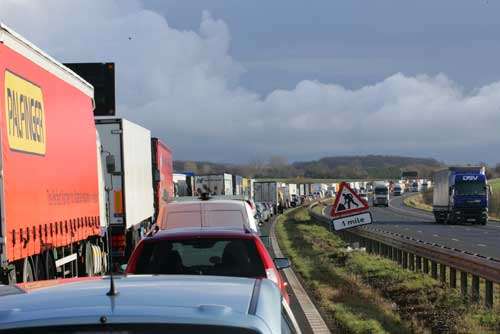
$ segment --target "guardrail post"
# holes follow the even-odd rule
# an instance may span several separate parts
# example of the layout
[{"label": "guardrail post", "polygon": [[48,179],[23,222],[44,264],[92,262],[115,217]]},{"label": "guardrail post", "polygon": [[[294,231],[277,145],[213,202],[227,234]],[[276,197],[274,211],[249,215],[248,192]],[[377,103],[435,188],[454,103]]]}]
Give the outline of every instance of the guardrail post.
[{"label": "guardrail post", "polygon": [[446,283],[446,266],[444,264],[440,264],[439,270],[440,272],[440,278],[441,282]]},{"label": "guardrail post", "polygon": [[414,254],[410,253],[409,256],[409,269],[413,271],[415,270],[415,258]]},{"label": "guardrail post", "polygon": [[424,258],[423,261],[423,269],[424,273],[428,274],[429,272],[429,260],[426,258]]},{"label": "guardrail post", "polygon": [[397,262],[398,258],[398,250],[396,248],[392,247],[392,260],[396,262]]},{"label": "guardrail post", "polygon": [[479,296],[480,292],[480,284],[479,277],[475,275],[473,275],[472,278],[472,288],[471,286],[472,299],[474,302],[478,302],[480,298]]},{"label": "guardrail post", "polygon": [[468,291],[467,284],[467,273],[462,271],[461,272],[460,276],[461,288],[461,292],[463,297],[466,297],[467,295],[467,289]]},{"label": "guardrail post", "polygon": [[420,256],[416,256],[416,271],[420,272],[421,270],[422,272],[422,257]]},{"label": "guardrail post", "polygon": [[492,308],[493,306],[493,284],[491,281],[487,280],[485,282],[485,306],[488,308]]},{"label": "guardrail post", "polygon": [[437,279],[437,263],[435,261],[431,261],[431,274],[432,278]]},{"label": "guardrail post", "polygon": [[403,251],[403,268],[407,269],[408,267],[408,253]]},{"label": "guardrail post", "polygon": [[450,268],[450,284],[451,288],[456,288],[457,286],[457,282],[456,269],[451,267]]}]

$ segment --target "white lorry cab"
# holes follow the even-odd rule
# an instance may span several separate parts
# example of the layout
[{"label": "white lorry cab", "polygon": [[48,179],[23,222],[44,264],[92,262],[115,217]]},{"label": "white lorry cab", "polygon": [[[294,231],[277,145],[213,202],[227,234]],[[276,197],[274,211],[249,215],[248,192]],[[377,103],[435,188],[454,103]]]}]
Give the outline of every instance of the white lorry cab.
[{"label": "white lorry cab", "polygon": [[389,189],[386,183],[382,181],[378,181],[374,183],[373,192],[373,206],[384,206],[388,207],[389,205]]},{"label": "white lorry cab", "polygon": [[402,187],[399,183],[395,183],[393,186],[393,195],[396,196],[401,196],[402,194]]}]

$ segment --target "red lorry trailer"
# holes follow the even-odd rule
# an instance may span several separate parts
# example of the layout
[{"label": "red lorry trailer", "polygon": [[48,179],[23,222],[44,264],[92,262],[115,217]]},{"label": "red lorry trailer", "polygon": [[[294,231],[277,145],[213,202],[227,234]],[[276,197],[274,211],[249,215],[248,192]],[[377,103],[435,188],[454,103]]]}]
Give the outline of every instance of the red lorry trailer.
[{"label": "red lorry trailer", "polygon": [[101,234],[104,223],[99,186],[102,182],[96,143],[98,139],[93,117],[93,87],[78,76],[5,26],[0,24],[0,90],[4,96],[0,100],[1,163],[0,199],[0,281],[6,283],[24,282],[33,280],[75,276],[79,274],[91,274],[105,270],[104,244]]},{"label": "red lorry trailer", "polygon": [[154,217],[154,222],[161,222],[166,214],[166,204],[174,198],[173,169],[173,164],[172,153],[169,147],[157,138],[151,138],[152,156],[154,203],[155,212]]}]

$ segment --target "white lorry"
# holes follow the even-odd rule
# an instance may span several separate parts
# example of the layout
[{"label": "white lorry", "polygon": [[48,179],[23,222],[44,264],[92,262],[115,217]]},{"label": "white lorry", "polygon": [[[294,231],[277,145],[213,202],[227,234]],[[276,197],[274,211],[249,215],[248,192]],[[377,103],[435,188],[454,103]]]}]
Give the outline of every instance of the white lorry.
[{"label": "white lorry", "polygon": [[383,181],[375,181],[373,187],[373,206],[384,206],[388,207],[389,205],[389,189],[387,183]]},{"label": "white lorry", "polygon": [[395,183],[393,186],[393,195],[396,196],[401,196],[402,194],[402,187],[399,183]]},{"label": "white lorry", "polygon": [[201,195],[203,193],[208,193],[211,195],[224,196],[228,196],[233,195],[233,178],[231,174],[224,173],[224,174],[215,175],[211,175],[195,176],[195,188],[197,195]]},{"label": "white lorry", "polygon": [[102,148],[102,160],[106,162],[106,168],[104,168],[104,175],[108,204],[111,235],[112,256],[122,261],[127,259],[133,249],[143,235],[148,232],[153,223],[154,209],[154,199],[152,181],[151,134],[149,130],[122,118],[95,118],[95,124],[100,137]]}]

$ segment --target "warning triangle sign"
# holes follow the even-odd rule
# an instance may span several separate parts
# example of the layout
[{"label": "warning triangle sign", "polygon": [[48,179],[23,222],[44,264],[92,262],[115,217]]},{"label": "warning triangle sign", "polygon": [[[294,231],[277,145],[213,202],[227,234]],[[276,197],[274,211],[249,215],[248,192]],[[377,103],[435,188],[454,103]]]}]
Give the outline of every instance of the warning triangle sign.
[{"label": "warning triangle sign", "polygon": [[331,216],[336,217],[354,214],[364,212],[369,210],[368,203],[363,199],[353,190],[352,190],[347,182],[342,182],[336,195],[334,203],[332,207]]}]

